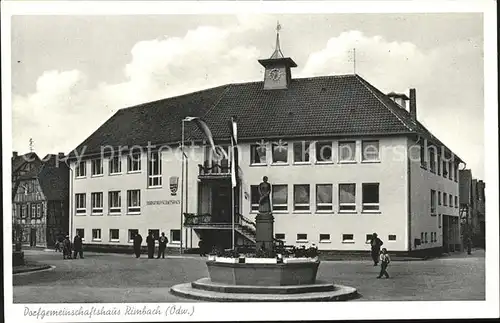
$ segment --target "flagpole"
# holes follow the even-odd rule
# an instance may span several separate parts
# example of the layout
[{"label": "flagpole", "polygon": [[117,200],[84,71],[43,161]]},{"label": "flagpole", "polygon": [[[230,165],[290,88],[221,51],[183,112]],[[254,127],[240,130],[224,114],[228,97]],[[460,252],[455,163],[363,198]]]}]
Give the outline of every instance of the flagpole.
[{"label": "flagpole", "polygon": [[183,224],[184,202],[184,125],[185,121],[186,120],[182,119],[181,134],[181,183],[180,187],[181,191],[181,206],[180,227],[180,254],[182,254],[183,250],[182,246],[183,236]]},{"label": "flagpole", "polygon": [[[235,189],[236,185],[233,186],[233,181],[236,181],[236,178],[232,178],[231,183],[231,194],[232,216],[232,250],[236,249],[235,248]],[[231,129],[231,144],[232,148],[231,157],[231,177],[235,176],[234,167],[236,166],[235,153],[235,143],[233,123],[233,118],[231,118],[231,125],[230,123]]]}]

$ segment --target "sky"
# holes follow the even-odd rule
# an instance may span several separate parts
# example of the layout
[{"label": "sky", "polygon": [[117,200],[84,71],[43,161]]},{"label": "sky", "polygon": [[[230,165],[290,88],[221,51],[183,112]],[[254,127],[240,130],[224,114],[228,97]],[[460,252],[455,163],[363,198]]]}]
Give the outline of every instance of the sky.
[{"label": "sky", "polygon": [[104,16],[12,16],[12,108],[13,150],[22,153],[29,152],[29,139],[34,138],[34,150],[42,157],[48,153],[71,152],[119,109],[142,103],[228,83],[263,80],[263,68],[256,60],[269,57],[274,50],[276,21],[281,23],[281,47],[285,56],[293,58],[298,65],[292,72],[293,77],[350,74],[354,71],[352,49],[356,47],[356,73],[385,93],[393,91],[408,93],[408,88],[416,88],[417,117],[426,127],[467,163],[475,178],[484,178],[483,16],[479,13],[411,14],[301,14]]}]

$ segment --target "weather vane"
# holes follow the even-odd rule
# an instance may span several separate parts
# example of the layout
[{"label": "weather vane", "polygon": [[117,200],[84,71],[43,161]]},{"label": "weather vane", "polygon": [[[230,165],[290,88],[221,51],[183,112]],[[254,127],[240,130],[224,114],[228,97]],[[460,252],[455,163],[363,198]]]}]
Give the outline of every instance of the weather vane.
[{"label": "weather vane", "polygon": [[34,142],[32,138],[30,138],[29,141],[29,146],[30,152],[33,152],[33,148]]}]

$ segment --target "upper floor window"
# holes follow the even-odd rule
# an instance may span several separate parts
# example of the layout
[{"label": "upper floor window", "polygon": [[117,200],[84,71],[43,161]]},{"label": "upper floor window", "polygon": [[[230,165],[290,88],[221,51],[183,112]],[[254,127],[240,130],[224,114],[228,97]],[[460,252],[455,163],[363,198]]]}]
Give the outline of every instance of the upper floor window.
[{"label": "upper floor window", "polygon": [[26,218],[28,216],[28,212],[29,210],[27,205],[25,204],[24,204],[20,206],[20,217],[22,218]]},{"label": "upper floor window", "polygon": [[436,213],[436,192],[435,190],[431,190],[430,201],[430,211],[431,215],[435,215]]},{"label": "upper floor window", "polygon": [[78,162],[76,167],[75,170],[75,176],[78,177],[85,177],[86,175],[86,161],[81,161],[79,162]]},{"label": "upper floor window", "polygon": [[287,211],[288,207],[288,186],[286,185],[273,185],[272,188],[272,205],[273,211]]},{"label": "upper floor window", "polygon": [[379,211],[380,207],[379,194],[379,183],[363,183],[362,186],[362,211],[365,212],[375,211]]},{"label": "upper floor window", "polygon": [[151,152],[148,157],[148,187],[158,187],[162,186],[162,172],[161,157],[161,153],[159,152]]},{"label": "upper floor window", "polygon": [[437,197],[438,201],[438,205],[441,205],[441,193],[442,192],[438,191],[438,199]]},{"label": "upper floor window", "polygon": [[339,184],[339,212],[354,212],[356,209],[356,184]]},{"label": "upper floor window", "polygon": [[140,204],[141,206],[140,197],[140,190],[128,190],[127,193],[127,213],[131,214],[136,213],[140,213],[141,209]]},{"label": "upper floor window", "polygon": [[139,172],[141,169],[141,154],[139,153],[134,153],[136,154],[131,154],[127,155],[127,172]]},{"label": "upper floor window", "polygon": [[356,142],[354,141],[346,141],[344,142],[339,142],[338,147],[339,152],[338,153],[339,158],[339,162],[354,162],[356,157]]},{"label": "upper floor window", "polygon": [[110,190],[108,199],[109,209],[109,213],[112,214],[121,213],[121,192],[119,191],[111,191]]},{"label": "upper floor window", "polygon": [[437,175],[441,175],[441,171],[442,165],[441,161],[441,157],[438,153],[437,158]]},{"label": "upper floor window", "polygon": [[260,144],[262,145],[252,145],[250,146],[251,158],[251,164],[257,165],[263,165],[267,164],[267,149],[265,144]]},{"label": "upper floor window", "polygon": [[420,144],[420,159],[421,167],[425,168],[427,167],[426,154],[425,144]]},{"label": "upper floor window", "polygon": [[459,175],[459,169],[458,164],[455,164],[454,173],[455,173],[454,176],[454,181],[457,182],[458,182],[459,177],[458,173]]},{"label": "upper floor window", "polygon": [[429,148],[429,157],[430,171],[432,172],[436,172],[436,159],[435,148],[436,147],[432,146],[430,147]]},{"label": "upper floor window", "polygon": [[287,142],[278,141],[280,142],[272,143],[272,157],[273,163],[288,163],[288,146]]},{"label": "upper floor window", "polygon": [[310,209],[310,185],[294,185],[294,210],[297,211],[309,211]]},{"label": "upper floor window", "polygon": [[454,198],[455,204],[455,208],[458,208],[459,207],[458,202],[458,198],[456,195]]},{"label": "upper floor window", "polygon": [[294,142],[293,145],[294,159],[294,163],[309,163],[310,161],[310,149],[311,143],[307,141],[303,141],[299,142]]},{"label": "upper floor window", "polygon": [[102,159],[93,159],[91,162],[91,172],[92,176],[104,175],[103,174],[103,164]]},{"label": "upper floor window", "polygon": [[442,174],[444,178],[445,176],[445,179],[448,175],[448,162],[444,160],[443,161],[443,174]]},{"label": "upper floor window", "polygon": [[260,198],[259,187],[258,185],[252,185],[250,195],[251,193],[251,211],[258,211],[259,209],[259,202]]},{"label": "upper floor window", "polygon": [[319,211],[333,211],[333,185],[331,184],[317,184],[316,187],[316,210]]},{"label": "upper floor window", "polygon": [[449,178],[451,180],[453,180],[453,176],[455,171],[454,170],[454,163],[452,162],[450,162]]},{"label": "upper floor window", "polygon": [[365,161],[378,161],[380,160],[379,151],[379,141],[373,140],[369,140],[371,141],[362,141],[362,160]]},{"label": "upper floor window", "polygon": [[453,195],[449,194],[449,206],[452,207],[453,207]]},{"label": "upper floor window", "polygon": [[109,173],[112,174],[117,174],[121,173],[121,156],[115,156],[109,160]]},{"label": "upper floor window", "polygon": [[84,193],[77,193],[79,194],[75,194],[75,202],[76,214],[85,214],[86,212],[86,194]]},{"label": "upper floor window", "polygon": [[99,192],[95,193],[91,193],[92,209],[92,214],[102,214],[103,212],[103,194],[102,192]]},{"label": "upper floor window", "polygon": [[331,141],[318,141],[320,142],[316,142],[316,161],[319,162],[332,162],[333,160],[333,145]]},{"label": "upper floor window", "polygon": [[447,193],[444,193],[443,191],[443,205],[446,206],[447,206],[448,198]]}]

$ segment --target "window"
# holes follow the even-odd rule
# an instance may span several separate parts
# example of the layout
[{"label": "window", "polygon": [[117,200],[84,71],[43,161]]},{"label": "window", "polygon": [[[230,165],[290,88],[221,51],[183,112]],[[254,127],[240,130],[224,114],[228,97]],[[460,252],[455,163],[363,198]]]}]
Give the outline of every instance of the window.
[{"label": "window", "polygon": [[139,153],[135,153],[137,154],[129,154],[127,157],[127,171],[130,172],[140,172],[141,168],[141,154]]},{"label": "window", "polygon": [[438,228],[441,228],[441,214],[439,214],[438,217]]},{"label": "window", "polygon": [[371,239],[372,241],[373,235],[371,234],[366,234],[366,238],[365,243],[367,244],[371,244]]},{"label": "window", "polygon": [[85,239],[85,230],[82,228],[78,228],[77,227],[76,232],[81,238],[83,242]]},{"label": "window", "polygon": [[259,202],[260,198],[259,187],[258,185],[251,185],[251,207],[251,211],[258,211],[259,209]]},{"label": "window", "polygon": [[103,212],[103,193],[101,192],[97,193],[91,193],[92,209],[92,214],[102,214]]},{"label": "window", "polygon": [[443,160],[443,174],[442,174],[444,178],[446,178],[448,174],[448,162]]},{"label": "window", "polygon": [[20,208],[20,217],[22,218],[26,218],[28,215],[28,206],[26,205],[21,205]]},{"label": "window", "polygon": [[318,212],[325,211],[333,211],[333,185],[331,184],[317,184],[316,187],[316,209]]},{"label": "window", "polygon": [[310,161],[310,151],[311,143],[307,141],[303,141],[299,142],[294,142],[293,145],[294,159],[294,163],[309,163]]},{"label": "window", "polygon": [[287,193],[288,188],[287,185],[273,185],[272,188],[272,205],[273,211],[287,211],[288,204]]},{"label": "window", "polygon": [[332,154],[333,149],[333,145],[331,141],[319,141],[321,142],[316,142],[316,161],[319,162],[332,162],[333,160],[333,152]]},{"label": "window", "polygon": [[117,156],[112,158],[109,160],[109,173],[112,174],[117,174],[121,173],[121,156]]},{"label": "window", "polygon": [[92,240],[95,241],[101,241],[101,229],[92,229]]},{"label": "window", "polygon": [[95,159],[91,161],[91,172],[92,176],[96,176],[103,175],[103,166],[102,159]]},{"label": "window", "polygon": [[425,234],[425,243],[428,243],[428,235],[426,231]]},{"label": "window", "polygon": [[449,195],[449,206],[452,207],[453,207],[453,197],[450,193]]},{"label": "window", "polygon": [[31,204],[31,217],[32,219],[37,217],[36,210],[36,206],[35,204]]},{"label": "window", "polygon": [[396,235],[389,235],[388,238],[389,241],[396,241]]},{"label": "window", "polygon": [[155,240],[158,240],[160,235],[159,230],[157,229],[150,229],[149,228],[148,233],[150,232],[152,233]]},{"label": "window", "polygon": [[447,206],[447,204],[448,198],[446,193],[443,193],[443,205],[446,206]]},{"label": "window", "polygon": [[354,243],[354,235],[352,234],[342,234],[342,243]]},{"label": "window", "polygon": [[441,191],[438,191],[438,205],[441,205]]},{"label": "window", "polygon": [[117,214],[121,213],[121,192],[119,191],[112,191],[110,192],[109,193],[109,198],[108,202],[109,206],[109,213],[112,214]]},{"label": "window", "polygon": [[378,161],[380,160],[379,151],[379,141],[362,141],[362,160],[365,161]]},{"label": "window", "polygon": [[78,178],[87,176],[86,175],[86,161],[82,161],[78,163],[75,169],[75,176]]},{"label": "window", "polygon": [[441,157],[438,153],[437,158],[437,175],[441,175],[441,171],[442,165],[441,161]]},{"label": "window", "polygon": [[434,173],[436,172],[436,158],[435,149],[437,149],[433,146],[429,147],[429,155],[430,171]]},{"label": "window", "polygon": [[75,194],[75,200],[76,214],[78,215],[85,214],[86,212],[86,194],[84,193],[78,193],[80,194]]},{"label": "window", "polygon": [[425,146],[426,145],[422,144],[420,146],[420,157],[421,167],[425,169],[426,169],[427,165],[426,156],[426,151]]},{"label": "window", "polygon": [[127,213],[132,214],[136,213],[140,213],[141,209],[140,206],[140,190],[128,190],[127,193]]},{"label": "window", "polygon": [[129,229],[128,232],[128,240],[129,242],[133,242],[134,238],[139,232],[137,229]]},{"label": "window", "polygon": [[177,229],[173,229],[171,230],[170,231],[170,241],[173,243],[180,243],[181,238],[180,235],[181,231]]},{"label": "window", "polygon": [[330,242],[330,234],[320,234],[319,237],[319,242]]},{"label": "window", "polygon": [[379,211],[380,207],[379,202],[379,183],[363,183],[362,186],[362,211],[365,212],[375,211]]},{"label": "window", "polygon": [[251,164],[255,165],[258,164],[267,164],[267,149],[264,143],[260,145],[252,145],[250,146],[251,152]]},{"label": "window", "polygon": [[431,215],[435,215],[436,213],[436,192],[435,190],[431,190],[430,203],[430,211]]},{"label": "window", "polygon": [[162,185],[162,172],[161,157],[161,153],[157,152],[153,152],[149,154],[148,163],[148,187],[161,187]]},{"label": "window", "polygon": [[338,156],[339,154],[339,162],[355,162],[356,152],[356,142],[352,141],[348,142],[339,142],[339,146],[338,147],[339,151]]},{"label": "window", "polygon": [[39,218],[43,217],[42,210],[42,204],[36,204],[36,217]]},{"label": "window", "polygon": [[273,163],[288,163],[288,144],[281,141],[280,142],[272,144],[272,159]]},{"label": "window", "polygon": [[455,171],[454,177],[454,181],[457,182],[458,182],[459,173],[459,169],[458,164],[455,164],[454,172]]},{"label": "window", "polygon": [[421,237],[420,241],[421,239],[421,244],[425,243],[424,237],[424,233],[422,231],[421,233]]},{"label": "window", "polygon": [[354,184],[339,184],[339,212],[353,212],[356,210],[356,206],[355,195],[356,185]]},{"label": "window", "polygon": [[297,234],[297,241],[300,242],[307,242],[308,238],[307,240],[307,234],[302,233],[298,233],[300,234]]},{"label": "window", "polygon": [[309,211],[310,209],[310,185],[294,185],[294,210],[297,211]]},{"label": "window", "polygon": [[285,234],[281,233],[276,233],[275,235],[275,239],[280,240],[285,240]]},{"label": "window", "polygon": [[454,202],[455,208],[458,208],[459,207],[458,202],[458,197],[456,196],[455,195],[454,200],[455,204]]},{"label": "window", "polygon": [[109,238],[111,242],[119,242],[119,229],[110,229],[109,232]]},{"label": "window", "polygon": [[454,165],[451,161],[449,164],[450,165],[449,168],[449,179],[452,180],[453,180],[454,170]]}]

